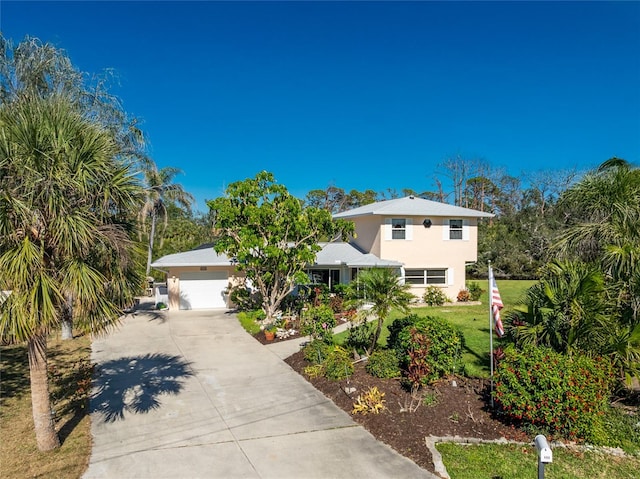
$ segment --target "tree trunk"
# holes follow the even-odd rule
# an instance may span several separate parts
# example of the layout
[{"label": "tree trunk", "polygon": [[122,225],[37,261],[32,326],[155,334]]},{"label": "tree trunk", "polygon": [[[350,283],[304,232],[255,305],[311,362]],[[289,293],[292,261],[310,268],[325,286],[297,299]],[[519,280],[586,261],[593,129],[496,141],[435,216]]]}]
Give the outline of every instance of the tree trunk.
[{"label": "tree trunk", "polygon": [[61,328],[61,340],[68,340],[73,339],[73,300],[70,294],[65,295],[65,300],[62,307]]},{"label": "tree trunk", "polygon": [[30,375],[32,410],[37,445],[39,450],[43,451],[47,451],[55,449],[59,447],[60,443],[58,435],[56,431],[53,419],[48,385],[47,368],[47,351],[46,336],[42,334],[34,337],[28,343],[28,352]]},{"label": "tree trunk", "polygon": [[155,210],[152,212],[151,225],[151,230],[149,236],[148,254],[146,272],[146,276],[148,277],[150,273],[151,266],[154,241],[155,232],[157,217]]}]

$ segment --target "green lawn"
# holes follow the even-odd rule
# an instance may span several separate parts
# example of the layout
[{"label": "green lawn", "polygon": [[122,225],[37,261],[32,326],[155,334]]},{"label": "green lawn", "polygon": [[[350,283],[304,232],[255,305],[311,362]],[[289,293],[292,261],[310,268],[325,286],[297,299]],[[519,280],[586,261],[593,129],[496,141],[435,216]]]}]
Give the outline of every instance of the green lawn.
[{"label": "green lawn", "polygon": [[[463,333],[465,341],[465,348],[463,352],[463,359],[466,374],[473,377],[488,377],[490,372],[489,353],[489,329],[490,325],[488,303],[487,281],[477,281],[484,290],[480,300],[482,305],[458,305],[442,307],[424,307],[412,308],[412,312],[421,315],[427,315],[443,317]],[[505,307],[502,311],[503,316],[521,299],[524,293],[536,281],[514,280],[498,280],[497,284]],[[380,344],[385,345],[388,334],[387,326],[395,319],[404,315],[398,311],[393,311],[385,323],[381,337]],[[347,332],[336,335],[336,341],[342,343],[346,340]],[[494,347],[500,346],[501,342],[494,334]]]},{"label": "green lawn", "polygon": [[[444,463],[450,476],[456,479],[528,479],[537,477],[537,454],[534,446],[518,445],[463,445],[448,443],[439,443],[436,447],[443,456]],[[597,452],[580,452],[570,451],[560,448],[553,448],[553,462],[545,467],[545,479],[636,479],[640,466],[640,458],[634,457],[621,458]]]}]

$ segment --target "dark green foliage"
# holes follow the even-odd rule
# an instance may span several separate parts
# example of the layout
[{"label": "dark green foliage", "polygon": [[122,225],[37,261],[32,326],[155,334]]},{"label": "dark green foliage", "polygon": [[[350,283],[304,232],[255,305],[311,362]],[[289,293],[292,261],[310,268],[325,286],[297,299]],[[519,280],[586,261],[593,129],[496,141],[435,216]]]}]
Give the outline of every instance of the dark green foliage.
[{"label": "dark green foliage", "polygon": [[[387,328],[389,332],[389,335],[387,339],[387,345],[389,349],[392,349],[398,352],[402,351],[402,346],[399,337],[401,331],[406,327],[414,324],[420,320],[419,316],[415,314],[413,314],[400,318],[394,320]],[[403,354],[400,353],[399,357]]]},{"label": "dark green foliage", "polygon": [[365,368],[366,368],[367,372],[376,377],[381,378],[392,378],[399,377],[401,374],[398,358],[394,350],[385,349],[373,352],[369,358]]},{"label": "dark green foliage", "polygon": [[470,294],[470,300],[473,301],[478,301],[484,291],[480,286],[478,282],[473,281],[468,283],[467,289]]},{"label": "dark green foliage", "polygon": [[232,289],[230,293],[230,300],[236,307],[238,311],[252,311],[261,308],[262,300],[258,293],[251,293],[245,286],[239,286]]},{"label": "dark green foliage", "polygon": [[602,415],[607,411],[610,390],[612,369],[607,361],[593,359],[578,355],[567,356],[542,347],[529,347],[519,350],[511,346],[506,349],[504,358],[498,363],[495,374],[495,387],[494,398],[506,415],[515,419],[545,427],[552,434],[572,439],[583,439],[594,444],[602,444],[606,439],[605,426]]},{"label": "dark green foliage", "polygon": [[354,369],[351,358],[347,350],[339,346],[332,346],[323,364],[324,365],[325,377],[332,380],[338,380],[345,379],[353,374]]},{"label": "dark green foliage", "polygon": [[305,360],[314,364],[320,364],[324,362],[328,355],[331,349],[331,346],[323,341],[319,340],[313,340],[304,347],[303,352]]},{"label": "dark green foliage", "polygon": [[[412,373],[409,379],[412,383],[419,382],[425,384],[429,383],[447,375],[461,371],[461,357],[463,342],[462,334],[454,328],[444,319],[436,317],[421,317],[411,316],[400,321],[395,327],[392,323],[390,340],[400,360],[401,367],[407,374]],[[409,323],[396,334],[396,329],[404,322]],[[411,364],[412,370],[408,371]]]},{"label": "dark green foliage", "polygon": [[346,340],[346,344],[350,349],[354,349],[360,354],[365,354],[367,349],[371,344],[374,332],[374,325],[364,320],[351,327],[348,331],[348,335]]},{"label": "dark green foliage", "polygon": [[422,298],[425,303],[429,306],[442,306],[448,299],[445,293],[439,288],[435,286],[428,286],[425,290]]},{"label": "dark green foliage", "polygon": [[336,323],[334,314],[330,307],[325,305],[315,307],[312,307],[303,312],[301,320],[301,333],[304,335],[310,335],[314,339],[318,339],[330,344],[333,340],[333,329]]}]

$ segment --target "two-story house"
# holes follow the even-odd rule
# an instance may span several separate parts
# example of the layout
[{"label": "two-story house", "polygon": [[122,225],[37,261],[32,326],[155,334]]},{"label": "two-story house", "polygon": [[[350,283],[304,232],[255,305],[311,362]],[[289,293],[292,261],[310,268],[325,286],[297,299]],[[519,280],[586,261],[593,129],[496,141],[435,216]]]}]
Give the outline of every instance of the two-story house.
[{"label": "two-story house", "polygon": [[[393,268],[403,281],[411,285],[411,292],[419,298],[427,286],[432,285],[442,288],[448,297],[453,298],[465,287],[465,264],[477,261],[477,223],[479,218],[494,216],[490,214],[410,196],[403,198],[378,202],[334,215],[354,222],[356,234],[351,242],[322,243],[314,265],[309,265],[307,270],[311,283],[323,283],[332,287],[337,283],[350,283],[361,269],[376,267]],[[167,273],[167,293],[169,309],[203,309],[229,307],[228,298],[225,293],[230,285],[242,283],[244,279],[236,270],[232,261],[224,255],[218,255],[210,245],[190,251],[165,256],[152,263],[153,267]]]},{"label": "two-story house", "polygon": [[406,283],[410,284],[412,293],[418,297],[422,295],[426,287],[432,285],[441,287],[448,297],[455,298],[460,290],[465,287],[465,264],[477,262],[477,227],[479,218],[492,217],[492,214],[432,201],[412,196],[378,202],[333,215],[334,217],[354,221],[356,236],[352,243],[361,250],[383,259],[396,261],[402,263],[401,275]]}]

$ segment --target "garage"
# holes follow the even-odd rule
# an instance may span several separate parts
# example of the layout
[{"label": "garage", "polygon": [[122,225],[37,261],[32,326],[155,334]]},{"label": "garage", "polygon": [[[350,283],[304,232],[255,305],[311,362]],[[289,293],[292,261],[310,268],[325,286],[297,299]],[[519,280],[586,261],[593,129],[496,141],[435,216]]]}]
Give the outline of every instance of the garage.
[{"label": "garage", "polygon": [[227,271],[201,271],[199,272],[184,272],[180,274],[179,279],[180,296],[179,307],[180,310],[202,309],[223,308],[227,307],[223,292],[225,291],[228,285],[228,275]]}]

